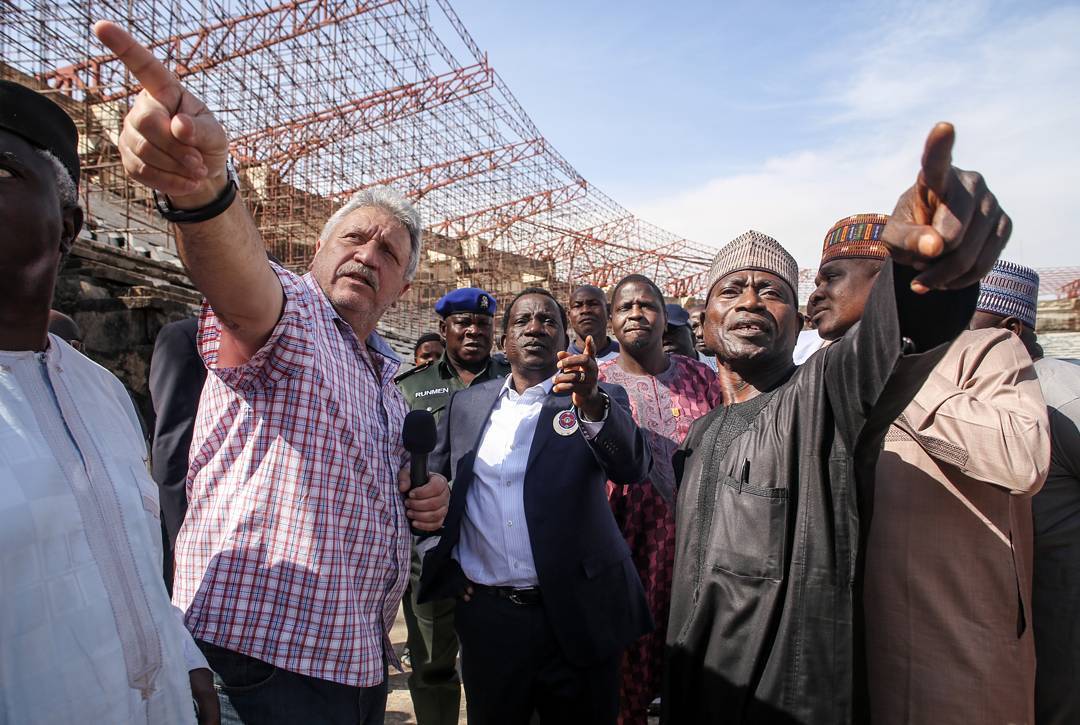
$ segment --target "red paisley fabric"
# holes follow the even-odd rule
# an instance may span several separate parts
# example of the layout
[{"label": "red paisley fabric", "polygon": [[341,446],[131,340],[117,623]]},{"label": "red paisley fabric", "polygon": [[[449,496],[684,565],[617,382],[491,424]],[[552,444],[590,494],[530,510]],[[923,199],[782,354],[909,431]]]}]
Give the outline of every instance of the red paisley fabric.
[{"label": "red paisley fabric", "polygon": [[703,363],[680,355],[670,355],[668,369],[656,376],[634,375],[621,370],[616,360],[600,364],[600,380],[623,386],[629,397],[634,418],[649,440],[653,458],[652,485],[617,486],[608,483],[609,500],[617,522],[630,548],[632,557],[644,587],[648,604],[656,625],[654,632],[641,638],[625,652],[621,672],[619,725],[647,725],[647,705],[660,694],[664,647],[671,592],[675,544],[674,506],[666,501],[660,491],[674,491],[673,456],[695,420],[722,403],[721,390],[715,373]]}]

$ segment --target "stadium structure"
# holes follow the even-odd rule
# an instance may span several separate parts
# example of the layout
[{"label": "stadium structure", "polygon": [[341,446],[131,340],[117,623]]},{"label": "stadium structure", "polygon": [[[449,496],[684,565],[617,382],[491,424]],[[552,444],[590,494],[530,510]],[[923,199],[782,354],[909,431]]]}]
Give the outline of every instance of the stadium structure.
[{"label": "stadium structure", "polygon": [[33,86],[63,104],[80,127],[83,170],[81,192],[92,235],[139,254],[168,262],[176,258],[172,231],[154,213],[149,191],[125,178],[116,145],[123,116],[140,89],[123,65],[91,36],[91,23],[104,17],[126,25],[225,123],[242,180],[242,192],[270,252],[293,270],[306,267],[323,222],[353,191],[377,184],[394,185],[418,205],[426,227],[426,246],[418,276],[396,317],[404,322],[403,337],[429,329],[431,304],[451,287],[481,286],[503,298],[527,286],[541,285],[560,293],[579,281],[606,286],[631,271],[650,275],[672,296],[685,297],[699,292],[713,251],[641,220],[591,184],[545,139],[478,47],[447,0],[293,0],[142,0],[138,2],[5,0],[0,27],[0,75]]},{"label": "stadium structure", "polygon": [[[434,329],[433,302],[450,288],[482,286],[503,299],[529,285],[547,286],[563,299],[572,284],[588,282],[605,288],[630,271],[650,275],[673,298],[699,296],[714,248],[689,241],[640,219],[590,183],[544,138],[446,0],[128,0],[0,0],[0,76],[35,88],[63,105],[79,126],[83,175],[80,191],[88,222],[74,256],[84,287],[88,277],[105,278],[128,308],[150,306],[147,296],[192,305],[199,301],[179,268],[173,231],[154,212],[149,191],[125,177],[116,145],[124,115],[140,89],[121,62],[96,41],[89,28],[97,19],[112,19],[126,26],[225,122],[240,171],[243,193],[269,251],[294,271],[305,269],[325,219],[354,191],[377,184],[393,184],[417,204],[426,225],[425,250],[413,288],[379,326],[399,351],[406,352],[417,335]],[[1080,267],[1042,268],[1042,299],[1069,309],[1064,329],[1075,335]],[[814,270],[801,270],[798,294],[804,304],[813,288]],[[88,316],[105,304],[83,299],[77,305]],[[154,318],[144,337],[151,342],[160,319]]]}]

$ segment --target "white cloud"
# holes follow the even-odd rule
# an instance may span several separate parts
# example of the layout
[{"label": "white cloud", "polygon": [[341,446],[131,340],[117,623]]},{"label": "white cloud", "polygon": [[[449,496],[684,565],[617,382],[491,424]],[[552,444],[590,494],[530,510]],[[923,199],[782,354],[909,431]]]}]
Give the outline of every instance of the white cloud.
[{"label": "white cloud", "polygon": [[634,209],[639,215],[688,238],[719,245],[751,227],[773,235],[792,251],[802,266],[816,266],[824,231],[839,217],[858,212],[890,212],[899,193],[914,180],[926,132],[939,120],[951,120],[957,127],[956,165],[981,171],[1014,221],[1014,233],[1005,257],[1033,266],[1080,265],[1080,236],[1074,232],[1080,208],[1080,45],[1080,7],[1062,7],[1003,22],[999,8],[983,2],[939,4],[889,13],[872,26],[887,29],[872,35],[874,47],[855,58],[843,46],[806,61],[824,76],[821,94],[830,99],[828,115],[821,120],[830,140],[818,147],[762,160],[760,170],[715,178],[696,188],[681,189]]}]

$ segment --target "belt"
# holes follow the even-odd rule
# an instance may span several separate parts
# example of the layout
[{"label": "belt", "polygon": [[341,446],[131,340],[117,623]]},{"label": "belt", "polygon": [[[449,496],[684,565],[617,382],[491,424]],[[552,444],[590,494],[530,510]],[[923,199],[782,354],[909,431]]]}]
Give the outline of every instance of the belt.
[{"label": "belt", "polygon": [[503,598],[516,605],[522,606],[529,605],[539,605],[542,600],[540,587],[518,588],[499,586],[493,586],[471,583],[472,588],[476,592]]}]

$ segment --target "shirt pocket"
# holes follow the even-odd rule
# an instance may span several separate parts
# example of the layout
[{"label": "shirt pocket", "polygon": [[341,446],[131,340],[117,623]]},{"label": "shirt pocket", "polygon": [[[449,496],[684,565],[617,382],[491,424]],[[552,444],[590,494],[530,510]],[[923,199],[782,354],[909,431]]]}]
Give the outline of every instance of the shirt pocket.
[{"label": "shirt pocket", "polygon": [[708,549],[708,562],[712,571],[725,573],[740,577],[779,581],[784,575],[787,538],[788,489],[765,487],[741,482],[730,476],[724,476],[717,487],[713,524]]},{"label": "shirt pocket", "polygon": [[130,463],[128,467],[134,480],[142,508],[155,519],[160,519],[160,513],[159,492],[156,482],[152,479],[147,471],[145,462]]}]

